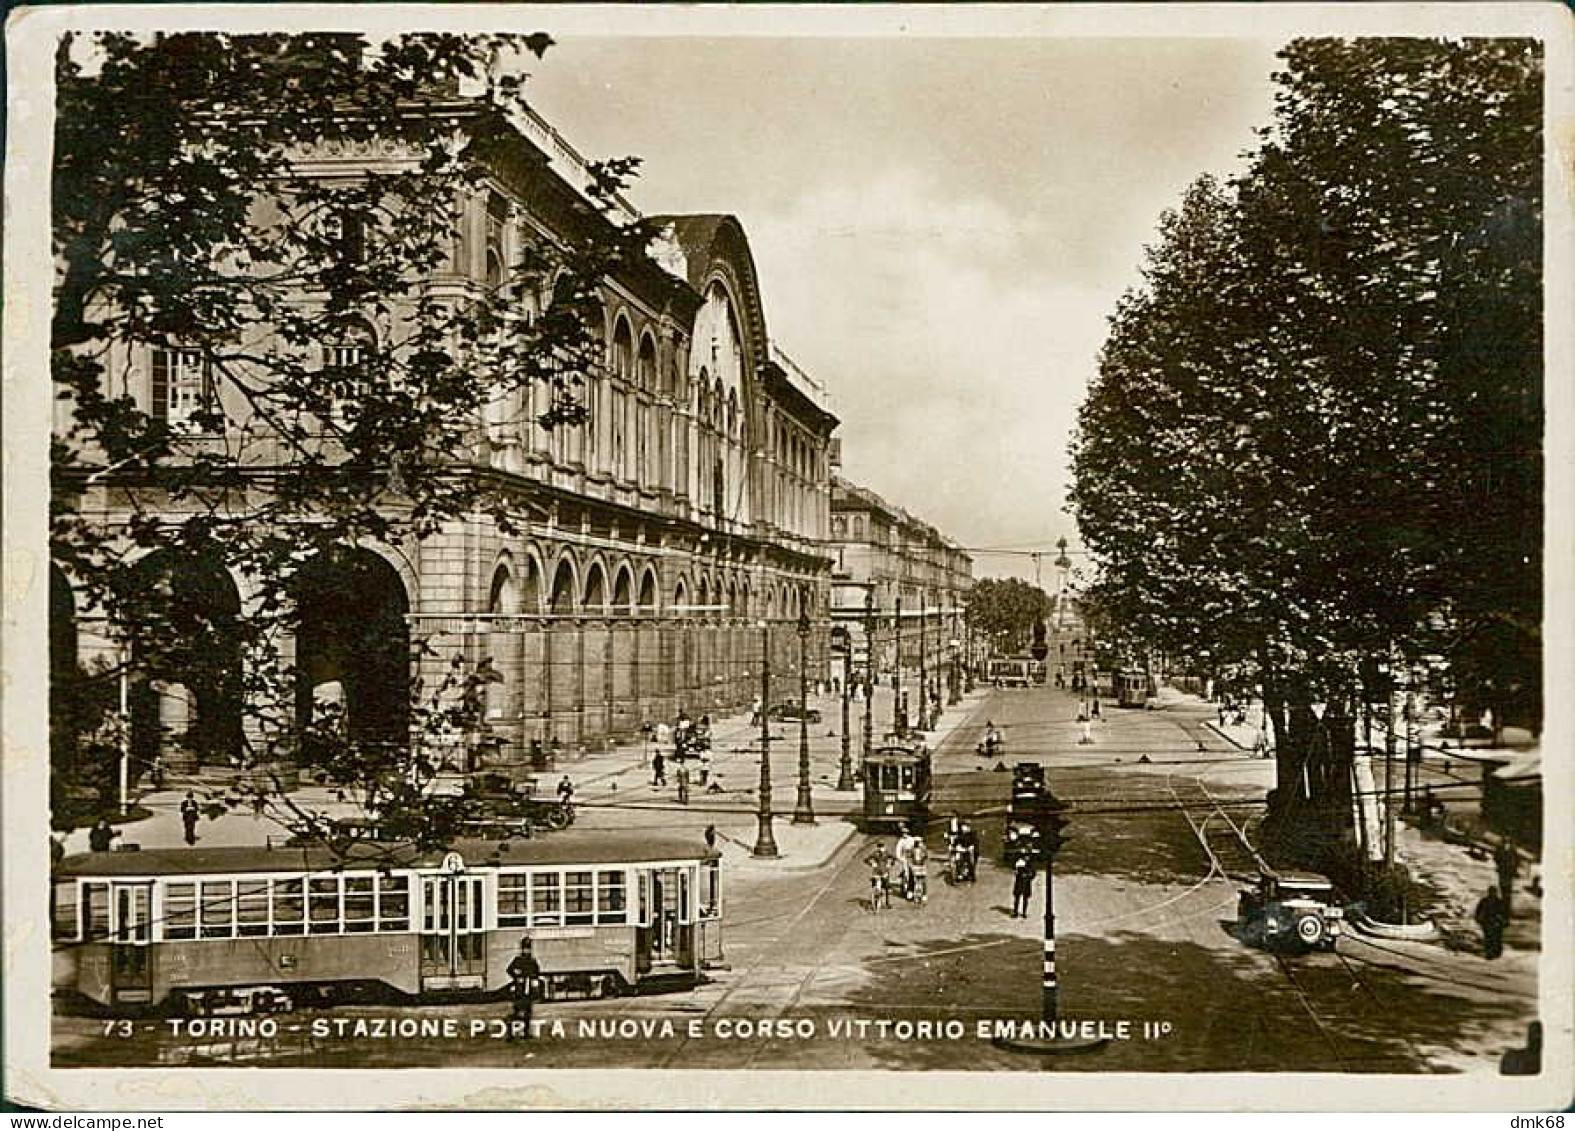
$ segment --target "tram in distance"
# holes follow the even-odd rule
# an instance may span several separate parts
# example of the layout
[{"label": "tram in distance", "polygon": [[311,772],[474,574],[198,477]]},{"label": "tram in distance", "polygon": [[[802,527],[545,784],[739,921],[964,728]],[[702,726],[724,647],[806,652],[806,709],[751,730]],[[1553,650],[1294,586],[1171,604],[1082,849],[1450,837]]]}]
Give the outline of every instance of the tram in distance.
[{"label": "tram in distance", "polygon": [[882,743],[874,747],[864,756],[862,764],[863,798],[863,816],[866,827],[899,830],[928,821],[931,794],[931,753],[921,741],[888,733]]},{"label": "tram in distance", "polygon": [[993,657],[988,660],[986,666],[986,678],[993,685],[999,687],[1026,687],[1042,685],[1046,682],[1046,666],[1044,662],[1029,658],[1007,657]]},{"label": "tram in distance", "polygon": [[547,997],[578,993],[591,996],[698,984],[704,962],[721,956],[721,858],[707,847],[676,839],[600,832],[593,838],[460,842],[447,851],[419,851],[409,845],[363,844],[337,859],[322,847],[225,847],[103,852],[69,856],[54,869],[55,991],[98,1007],[164,1009],[197,1013],[288,1010],[297,1006],[392,997],[424,999],[501,993],[508,985],[507,967],[523,938],[531,938]]}]

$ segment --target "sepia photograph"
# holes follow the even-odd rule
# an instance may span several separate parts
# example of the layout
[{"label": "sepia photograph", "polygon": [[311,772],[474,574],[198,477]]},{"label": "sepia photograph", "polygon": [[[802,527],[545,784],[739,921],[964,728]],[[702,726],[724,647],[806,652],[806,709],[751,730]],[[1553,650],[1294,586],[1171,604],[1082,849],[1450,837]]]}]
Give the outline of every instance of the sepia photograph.
[{"label": "sepia photograph", "polygon": [[1575,1099],[1569,764],[1543,762],[1544,733],[1570,749],[1570,474],[1569,419],[1571,17],[1560,5],[414,6],[19,7],[9,15],[5,254],[4,961],[6,1101],[41,1111],[676,1109],[1563,1110]]}]

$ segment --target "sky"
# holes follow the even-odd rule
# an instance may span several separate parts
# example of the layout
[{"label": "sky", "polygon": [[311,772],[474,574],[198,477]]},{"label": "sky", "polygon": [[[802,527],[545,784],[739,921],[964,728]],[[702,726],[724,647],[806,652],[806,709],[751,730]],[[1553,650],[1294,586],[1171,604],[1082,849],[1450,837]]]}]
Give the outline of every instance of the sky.
[{"label": "sky", "polygon": [[[847,478],[876,491],[968,548],[1050,549],[1060,536],[1077,546],[1075,522],[1064,507],[1069,479],[1067,445],[1117,298],[1133,284],[1159,217],[1200,173],[1230,174],[1270,118],[1277,40],[1227,39],[906,38],[902,37],[623,38],[563,36],[534,69],[526,91],[534,107],[587,159],[635,154],[644,162],[628,199],[644,213],[725,212],[740,218],[756,259],[769,335],[831,393]],[[975,553],[975,576],[1035,576],[1028,557]]]}]

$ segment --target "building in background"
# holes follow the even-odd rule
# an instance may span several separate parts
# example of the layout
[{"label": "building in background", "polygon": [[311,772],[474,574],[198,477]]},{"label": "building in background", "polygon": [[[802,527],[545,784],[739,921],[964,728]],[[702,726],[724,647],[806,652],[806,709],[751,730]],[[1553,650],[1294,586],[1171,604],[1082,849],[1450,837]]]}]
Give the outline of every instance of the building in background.
[{"label": "building in background", "polygon": [[917,679],[921,670],[933,689],[938,684],[943,693],[956,682],[954,674],[966,660],[965,597],[973,582],[971,556],[933,527],[868,490],[835,475],[832,481],[830,508],[831,548],[834,554],[831,591],[834,650],[857,676],[873,643],[874,668],[878,676],[901,670],[905,682]]}]

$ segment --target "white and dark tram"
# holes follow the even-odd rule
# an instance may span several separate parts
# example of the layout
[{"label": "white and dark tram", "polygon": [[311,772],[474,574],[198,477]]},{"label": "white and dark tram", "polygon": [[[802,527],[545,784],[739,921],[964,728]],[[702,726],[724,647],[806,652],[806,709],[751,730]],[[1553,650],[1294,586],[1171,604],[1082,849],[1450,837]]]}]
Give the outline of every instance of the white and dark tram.
[{"label": "white and dark tram", "polygon": [[719,855],[690,841],[616,833],[510,842],[463,842],[446,851],[419,851],[405,845],[365,844],[337,857],[320,847],[221,847],[102,852],[68,857],[54,869],[55,990],[101,1007],[167,1008],[195,1012],[283,1009],[365,997],[435,998],[504,992],[521,938],[531,938],[547,996],[596,996],[697,984],[706,962],[720,958],[722,893]]}]

